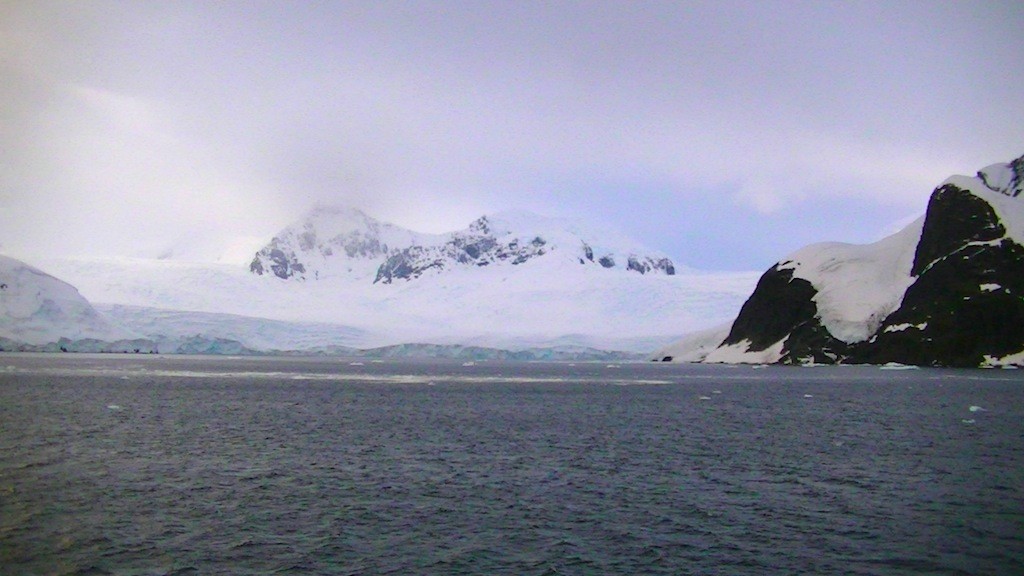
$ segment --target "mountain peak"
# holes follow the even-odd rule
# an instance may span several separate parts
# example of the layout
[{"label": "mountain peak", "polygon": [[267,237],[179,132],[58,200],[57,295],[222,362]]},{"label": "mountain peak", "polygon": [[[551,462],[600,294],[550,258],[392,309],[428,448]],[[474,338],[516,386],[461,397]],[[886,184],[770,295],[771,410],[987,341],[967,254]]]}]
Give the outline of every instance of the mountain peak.
[{"label": "mountain peak", "polygon": [[256,275],[271,274],[282,279],[320,279],[326,274],[345,274],[372,278],[373,282],[390,283],[396,280],[412,280],[428,272],[434,273],[457,267],[511,264],[520,265],[546,255],[555,254],[560,265],[591,265],[640,273],[675,274],[676,267],[668,257],[643,247],[618,232],[589,228],[567,219],[547,217],[521,210],[505,211],[477,218],[463,230],[440,235],[421,234],[379,221],[354,207],[318,204],[299,221],[284,229],[256,254],[249,269]]},{"label": "mountain peak", "polygon": [[977,176],[987,189],[1012,197],[1019,197],[1024,189],[1024,155],[1006,163],[997,163],[984,168],[978,171]]},{"label": "mountain peak", "polygon": [[521,210],[511,210],[483,216],[473,221],[465,230],[451,233],[444,242],[430,246],[413,246],[391,255],[380,267],[374,282],[391,283],[397,280],[412,280],[428,272],[436,273],[453,267],[505,265],[518,266],[543,258],[547,262],[558,262],[557,266],[598,266],[602,268],[616,268],[641,274],[649,273],[675,275],[676,269],[672,261],[663,255],[649,250],[616,232],[592,230],[568,219],[547,217]]},{"label": "mountain peak", "polygon": [[1024,169],[1024,155],[1006,163],[992,164],[978,171],[974,177],[954,176],[946,180],[938,190],[974,196],[983,201],[993,213],[993,218],[999,221],[1005,232],[1005,236],[1024,246]]},{"label": "mountain peak", "polygon": [[348,271],[356,270],[359,275],[367,274],[366,268],[377,266],[371,264],[385,257],[395,249],[420,241],[425,236],[403,228],[377,220],[359,209],[348,206],[317,204],[301,219],[280,232],[265,246],[257,252],[250,265],[250,271],[256,275],[271,274],[282,279],[319,279],[322,273],[334,273],[339,263]]},{"label": "mountain peak", "polygon": [[705,356],[709,362],[859,363],[970,366],[1020,364],[1024,350],[1024,231],[1024,198],[1020,198],[1024,171],[1024,157],[1007,163],[990,165],[973,176],[951,176],[932,192],[925,217],[890,237],[866,246],[825,243],[805,247],[765,272],[720,345]]}]

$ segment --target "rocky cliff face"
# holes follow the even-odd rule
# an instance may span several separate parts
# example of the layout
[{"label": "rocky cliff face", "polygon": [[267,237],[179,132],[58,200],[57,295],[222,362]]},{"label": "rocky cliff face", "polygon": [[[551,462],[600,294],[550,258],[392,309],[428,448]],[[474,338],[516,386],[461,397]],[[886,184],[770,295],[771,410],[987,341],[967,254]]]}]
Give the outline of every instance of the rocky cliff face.
[{"label": "rocky cliff face", "polygon": [[456,269],[492,266],[518,266],[549,255],[560,255],[567,265],[585,265],[645,274],[675,275],[677,269],[669,258],[642,250],[634,246],[626,247],[595,234],[582,233],[569,223],[523,213],[480,217],[464,230],[442,235],[420,234],[375,220],[356,210],[319,208],[298,223],[285,229],[255,255],[249,270],[256,275],[271,275],[284,280],[317,280],[326,275],[356,270],[373,270],[367,276],[373,283],[386,284],[414,280],[426,274],[437,274]]},{"label": "rocky cliff face", "polygon": [[924,218],[894,236],[870,246],[823,244],[805,248],[768,270],[740,312],[724,342],[705,357],[710,362],[851,363],[897,363],[962,367],[1024,363],[1024,196],[1024,156],[1009,163],[986,167],[974,177],[952,177],[934,191]]},{"label": "rocky cliff face", "polygon": [[872,363],[898,362],[923,365],[976,366],[1014,355],[1024,350],[1024,245],[1008,230],[1024,211],[1024,198],[1019,198],[1024,177],[1024,157],[1000,169],[993,167],[979,173],[977,178],[988,190],[1015,200],[1018,206],[1003,202],[1009,211],[1001,217],[994,203],[977,194],[978,186],[970,181],[951,181],[937,189],[930,201],[912,272],[917,279],[908,289],[899,308],[887,318],[872,339],[851,354],[851,360]]}]

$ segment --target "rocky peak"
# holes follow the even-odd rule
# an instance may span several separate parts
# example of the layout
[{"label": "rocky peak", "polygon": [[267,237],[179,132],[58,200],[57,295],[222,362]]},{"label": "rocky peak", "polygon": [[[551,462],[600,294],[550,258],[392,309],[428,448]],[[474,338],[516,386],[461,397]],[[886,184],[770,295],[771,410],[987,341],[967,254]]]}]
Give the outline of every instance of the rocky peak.
[{"label": "rocky peak", "polygon": [[491,234],[490,222],[487,216],[482,216],[471,223],[468,228],[470,232],[472,232],[487,235]]},{"label": "rocky peak", "polygon": [[987,189],[1012,197],[1019,197],[1024,189],[1024,155],[1006,164],[995,164],[978,171],[977,176]]},{"label": "rocky peak", "polygon": [[641,274],[676,274],[676,268],[669,258],[642,249],[628,239],[605,232],[583,231],[574,222],[517,211],[481,216],[462,230],[443,235],[418,234],[377,220],[356,209],[342,207],[318,206],[299,221],[283,230],[256,254],[250,265],[250,272],[259,275],[269,274],[281,279],[316,280],[332,273],[348,273],[355,269],[375,283],[389,284],[399,280],[412,280],[429,273],[436,273],[456,267],[504,265],[518,266],[550,254],[558,254],[567,266],[575,264],[613,268]]},{"label": "rocky peak", "polygon": [[924,219],[873,245],[857,246],[832,243],[809,246],[767,272],[743,307],[722,345],[708,355],[709,361],[842,362],[882,364],[889,362],[964,367],[1021,363],[1024,351],[1024,201],[1019,198],[1024,177],[1024,157],[1005,164],[996,164],[980,170],[976,177],[952,176],[932,192]]},{"label": "rocky peak", "polygon": [[284,229],[256,254],[250,265],[250,271],[256,275],[271,274],[282,279],[319,279],[320,273],[328,269],[331,261],[343,260],[354,261],[379,261],[394,251],[416,242],[420,235],[393,225],[381,222],[357,209],[346,207],[319,205],[312,210],[298,222]]},{"label": "rocky peak", "polygon": [[1006,231],[991,205],[983,199],[952,184],[945,184],[934,191],[930,199],[920,240],[917,247],[912,274],[918,276],[939,259],[954,253],[971,243],[992,241],[1004,236]]},{"label": "rocky peak", "polygon": [[[412,280],[430,272],[437,272],[458,266],[522,265],[550,254],[559,254],[567,265],[579,264],[623,269],[641,274],[658,273],[668,275],[676,274],[675,267],[671,260],[663,256],[643,254],[640,250],[628,250],[632,247],[630,241],[595,232],[584,232],[573,222],[560,219],[542,217],[528,212],[513,211],[478,218],[463,231],[450,234],[445,242],[431,246],[414,246],[392,253],[379,269],[375,281],[387,284],[399,280]],[[623,245],[627,248],[608,249],[609,243],[613,246]]]}]

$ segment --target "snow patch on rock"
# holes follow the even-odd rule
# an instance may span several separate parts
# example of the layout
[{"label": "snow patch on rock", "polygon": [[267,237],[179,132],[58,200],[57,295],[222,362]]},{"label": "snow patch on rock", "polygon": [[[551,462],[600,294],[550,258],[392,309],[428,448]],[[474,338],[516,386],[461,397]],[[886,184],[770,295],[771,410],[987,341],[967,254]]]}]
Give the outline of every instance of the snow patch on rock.
[{"label": "snow patch on rock", "polygon": [[818,291],[814,298],[822,324],[832,336],[846,343],[865,341],[878,329],[885,317],[900,306],[903,295],[914,280],[911,272],[916,246],[925,220],[921,217],[899,232],[872,244],[858,245],[839,243],[825,243],[810,245],[790,255],[780,265],[780,269],[793,269],[793,277],[807,280]]},{"label": "snow patch on rock", "polygon": [[704,362],[711,363],[740,364],[770,364],[778,362],[782,358],[785,338],[763,350],[757,351],[749,351],[751,343],[747,339],[731,345],[722,346],[712,351],[705,357]]}]

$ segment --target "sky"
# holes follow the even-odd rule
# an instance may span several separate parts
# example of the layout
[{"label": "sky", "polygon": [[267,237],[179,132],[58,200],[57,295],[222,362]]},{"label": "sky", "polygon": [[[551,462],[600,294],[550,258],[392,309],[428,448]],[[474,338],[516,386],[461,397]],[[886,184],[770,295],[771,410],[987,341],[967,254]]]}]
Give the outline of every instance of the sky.
[{"label": "sky", "polygon": [[873,242],[923,212],[932,189],[951,174],[965,174],[1024,154],[1024,3],[971,1],[651,1],[235,2],[0,1],[0,251],[27,260],[63,255],[152,257],[190,245],[199,253],[241,259],[318,203],[355,206],[381,219],[426,232],[452,231],[487,213],[516,209],[610,225],[685,265],[708,270],[761,270],[807,243],[822,241]]}]

